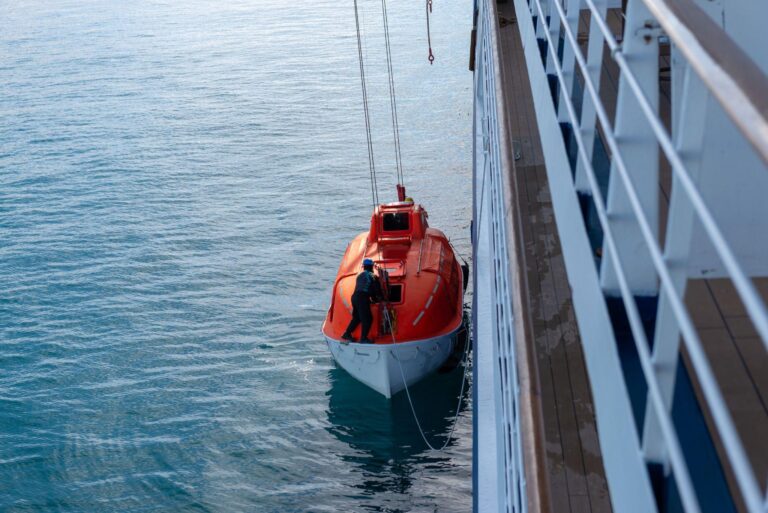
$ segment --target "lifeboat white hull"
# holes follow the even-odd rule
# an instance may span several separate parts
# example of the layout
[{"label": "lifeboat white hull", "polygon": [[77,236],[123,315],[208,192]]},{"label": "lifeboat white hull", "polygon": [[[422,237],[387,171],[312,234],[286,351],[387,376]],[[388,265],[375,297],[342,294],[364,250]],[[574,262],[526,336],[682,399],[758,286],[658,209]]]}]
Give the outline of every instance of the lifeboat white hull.
[{"label": "lifeboat white hull", "polygon": [[456,345],[461,328],[461,324],[455,331],[443,336],[416,341],[388,344],[365,344],[355,343],[343,344],[338,340],[325,337],[330,351],[335,361],[355,378],[388,398],[403,390],[406,384],[410,387],[442,366],[452,353]]}]

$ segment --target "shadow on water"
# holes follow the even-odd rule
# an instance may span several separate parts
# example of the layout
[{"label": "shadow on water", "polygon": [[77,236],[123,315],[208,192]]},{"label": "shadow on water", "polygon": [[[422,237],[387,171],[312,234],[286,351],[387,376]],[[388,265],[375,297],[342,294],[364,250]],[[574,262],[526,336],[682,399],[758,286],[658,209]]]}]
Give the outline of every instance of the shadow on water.
[{"label": "shadow on water", "polygon": [[[365,495],[383,492],[407,493],[412,484],[413,474],[417,466],[450,464],[450,458],[442,452],[431,452],[422,439],[410,408],[406,393],[402,392],[388,399],[356,380],[341,368],[335,367],[329,371],[330,390],[325,394],[329,397],[328,417],[329,425],[326,429],[340,441],[353,448],[355,452],[342,456],[343,460],[363,473],[363,481],[354,485]],[[457,407],[462,411],[469,407],[470,387],[470,372],[465,378],[463,365],[447,372],[434,374],[410,389],[416,413],[427,438],[434,447],[443,446],[450,433]],[[466,381],[460,403],[457,398],[464,378]],[[449,448],[456,442],[450,441]]]}]

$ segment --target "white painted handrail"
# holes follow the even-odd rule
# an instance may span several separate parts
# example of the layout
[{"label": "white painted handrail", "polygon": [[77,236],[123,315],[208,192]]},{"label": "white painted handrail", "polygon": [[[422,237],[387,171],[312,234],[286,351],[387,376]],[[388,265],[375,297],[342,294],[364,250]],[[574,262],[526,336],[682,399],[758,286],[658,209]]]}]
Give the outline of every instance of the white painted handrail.
[{"label": "white painted handrail", "polygon": [[[649,102],[636,77],[622,52],[621,48],[592,0],[585,0],[592,14],[592,18],[600,27],[611,53],[627,80],[637,100],[661,147],[672,166],[672,170],[682,185],[714,247],[733,280],[734,285],[762,340],[765,347],[768,351],[768,310],[753,284],[741,267],[717,223],[690,176],[662,122]],[[586,63],[581,52],[576,50],[576,58],[585,76],[585,83],[595,103],[602,115],[598,114],[603,126],[610,127],[609,119],[588,76]],[[576,39],[569,27],[565,27],[566,34],[571,44],[575,44]],[[607,142],[613,151],[617,151],[616,139],[608,135]],[[645,232],[646,242],[658,247],[654,237]],[[559,16],[565,17],[562,6],[555,0]],[[630,183],[625,182],[626,186],[630,187],[634,190]],[[765,149],[768,153],[768,139]],[[645,219],[641,208],[639,213]],[[622,162],[622,169],[626,169]],[[764,91],[768,91],[768,85]]]},{"label": "white painted handrail", "polygon": [[763,160],[768,163],[768,79],[749,57],[691,0],[643,0],[671,40],[675,43],[700,78],[715,97],[737,127],[752,144]]}]

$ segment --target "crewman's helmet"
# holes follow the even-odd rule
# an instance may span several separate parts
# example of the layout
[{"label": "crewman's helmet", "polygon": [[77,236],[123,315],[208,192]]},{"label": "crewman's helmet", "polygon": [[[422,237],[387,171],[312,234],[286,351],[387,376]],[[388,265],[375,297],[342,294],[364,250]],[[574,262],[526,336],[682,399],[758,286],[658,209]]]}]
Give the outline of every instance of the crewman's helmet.
[{"label": "crewman's helmet", "polygon": [[371,259],[366,258],[363,262],[363,267],[373,267],[374,265],[374,261]]}]

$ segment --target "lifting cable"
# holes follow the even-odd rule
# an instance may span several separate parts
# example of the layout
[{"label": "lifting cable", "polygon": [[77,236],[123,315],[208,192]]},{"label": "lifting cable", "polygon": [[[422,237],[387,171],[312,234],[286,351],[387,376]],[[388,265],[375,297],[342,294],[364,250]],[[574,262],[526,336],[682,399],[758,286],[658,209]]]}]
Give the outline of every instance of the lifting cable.
[{"label": "lifting cable", "polygon": [[[428,440],[417,415],[415,409],[402,365],[399,357],[395,354],[394,347],[391,354],[397,362],[403,382],[412,414],[422,439],[429,449],[433,451],[441,451],[445,449],[452,439],[454,431],[458,421],[467,375],[467,371],[469,366],[468,359],[470,341],[468,338],[465,343],[464,353],[462,361],[464,367],[461,386],[456,409],[452,422],[451,428],[445,441],[441,447],[434,447]],[[397,344],[394,334],[393,324],[389,315],[389,303],[385,301],[384,316],[390,330],[393,346]]]},{"label": "lifting cable", "polygon": [[364,116],[365,120],[368,156],[371,185],[372,198],[373,208],[375,209],[379,202],[372,140],[370,116],[368,103],[368,99],[361,38],[360,25],[357,0],[354,0],[354,4],[356,28],[357,42],[360,73],[362,92]]},{"label": "lifting cable", "polygon": [[398,184],[404,185],[404,180],[399,133],[399,127],[393,68],[389,32],[388,18],[386,0],[381,0],[384,33],[387,63],[390,99],[390,105],[392,117],[392,124],[395,154],[395,159]]}]

